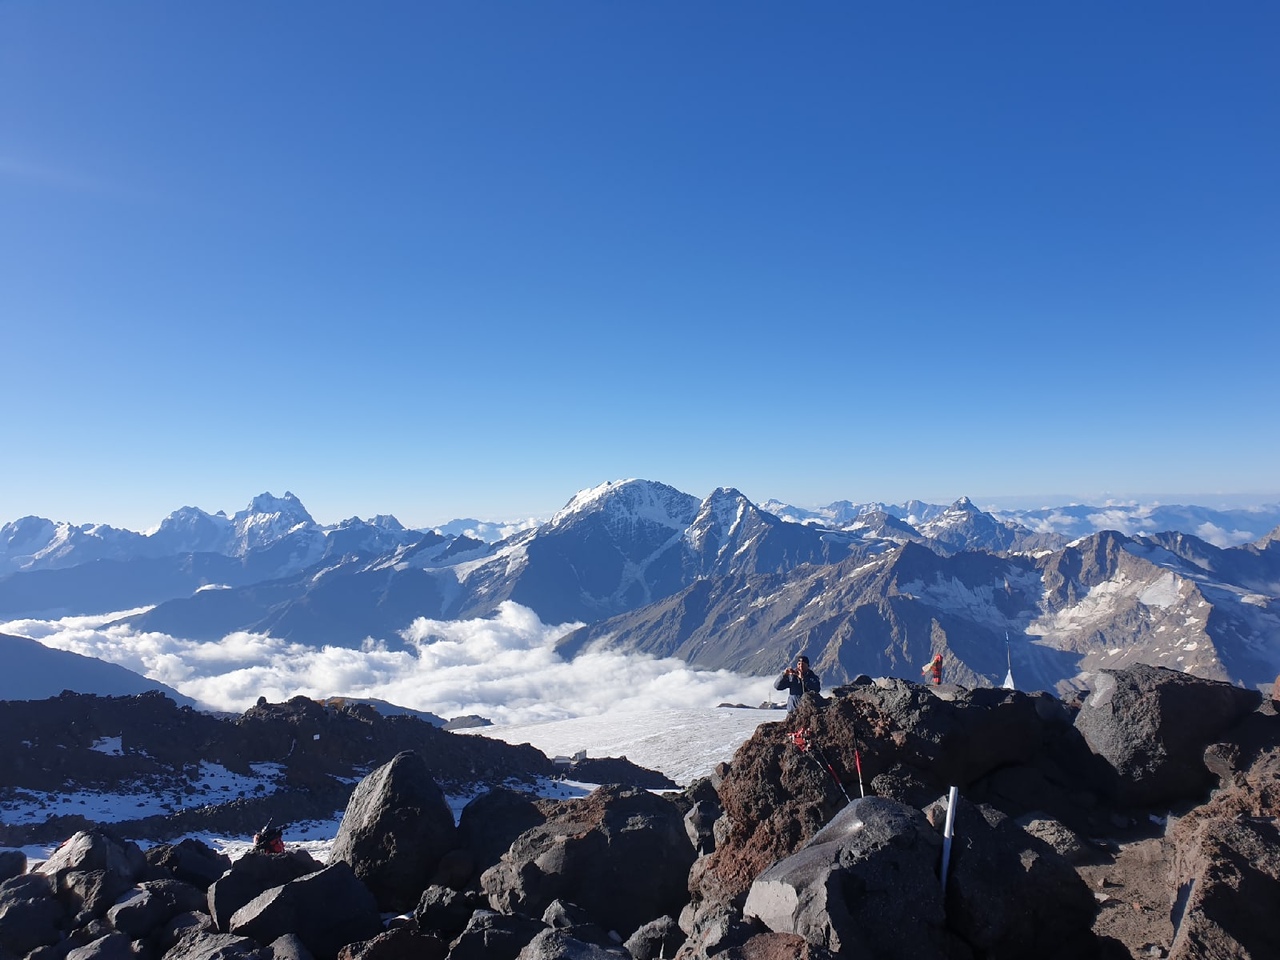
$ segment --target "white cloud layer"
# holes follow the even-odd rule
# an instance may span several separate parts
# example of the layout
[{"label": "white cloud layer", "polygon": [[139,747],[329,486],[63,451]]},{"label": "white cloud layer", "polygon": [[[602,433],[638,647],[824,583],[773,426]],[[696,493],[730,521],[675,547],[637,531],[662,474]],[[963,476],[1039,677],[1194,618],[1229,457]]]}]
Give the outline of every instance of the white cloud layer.
[{"label": "white cloud layer", "polygon": [[448,718],[476,713],[502,724],[532,723],[606,714],[714,706],[722,702],[757,705],[773,697],[771,678],[749,677],[726,671],[694,671],[684,661],[588,650],[569,662],[555,653],[554,643],[577,624],[547,626],[529,609],[506,602],[494,618],[460,621],[417,620],[402,635],[408,649],[393,649],[382,643],[367,642],[364,648],[314,647],[252,633],[233,633],[217,641],[196,641],[109,624],[125,614],[45,620],[21,620],[0,624],[0,633],[30,637],[50,647],[113,662],[165,684],[215,710],[242,712],[262,696],[275,703],[293,696],[375,698]]}]

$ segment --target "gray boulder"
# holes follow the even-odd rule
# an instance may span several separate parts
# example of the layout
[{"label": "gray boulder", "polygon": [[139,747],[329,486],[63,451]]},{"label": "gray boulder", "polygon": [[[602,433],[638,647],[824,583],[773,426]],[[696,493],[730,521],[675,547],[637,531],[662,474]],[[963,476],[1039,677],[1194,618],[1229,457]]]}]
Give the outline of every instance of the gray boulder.
[{"label": "gray boulder", "polygon": [[545,822],[546,816],[528,795],[503,787],[496,787],[474,798],[463,808],[458,821],[458,842],[472,853],[476,870],[480,873],[495,865],[522,833]]},{"label": "gray boulder", "polygon": [[680,929],[677,919],[671,916],[664,916],[648,922],[636,930],[624,943],[624,947],[634,960],[656,960],[660,957],[673,958],[686,939],[686,934]]},{"label": "gray boulder", "polygon": [[145,881],[107,910],[106,918],[113,928],[135,940],[145,938],[180,914],[205,909],[206,893],[195,886],[176,880]]},{"label": "gray boulder", "polygon": [[107,934],[94,940],[87,944],[73,948],[66,954],[66,960],[139,960],[140,953],[127,935],[116,932]]},{"label": "gray boulder", "polygon": [[561,899],[581,906],[603,927],[627,937],[643,923],[660,916],[677,913],[688,899],[688,873],[696,857],[677,806],[645,790],[612,786],[599,788],[587,797],[557,804],[545,823],[521,834],[498,864],[481,875],[481,886],[493,909],[506,913],[541,914],[554,900]]},{"label": "gray boulder", "polygon": [[472,892],[462,892],[440,885],[431,885],[423,893],[413,913],[414,918],[420,930],[438,935],[447,941],[459,935],[465,928],[472,914],[479,905],[479,896]]},{"label": "gray boulder", "polygon": [[209,887],[207,893],[207,909],[218,931],[228,932],[232,914],[267,890],[320,870],[324,866],[304,852],[292,852],[281,854],[269,854],[250,852],[234,861],[229,870]]},{"label": "gray boulder", "polygon": [[345,862],[373,893],[380,908],[389,912],[412,911],[444,855],[458,844],[452,811],[421,757],[413,751],[403,751],[363,779],[351,796],[334,843],[329,863]]},{"label": "gray boulder", "polygon": [[358,941],[370,939],[380,933],[383,928],[377,904],[371,892],[357,877],[346,862],[338,861],[322,870],[266,891],[239,909],[231,916],[229,932],[267,944],[286,934],[295,933],[316,960],[333,960],[342,946]]},{"label": "gray boulder", "polygon": [[619,945],[608,947],[596,943],[579,940],[570,933],[559,929],[547,929],[535,936],[518,954],[518,960],[629,960],[626,951]]},{"label": "gray boulder", "polygon": [[1096,685],[1076,716],[1075,726],[1104,767],[1104,786],[1118,805],[1151,806],[1204,798],[1214,780],[1204,761],[1205,748],[1261,704],[1261,693],[1218,681],[1205,680],[1164,668],[1138,665],[1126,670],[1099,670]]},{"label": "gray boulder", "polygon": [[[982,956],[1021,956],[1043,958],[1093,956],[1099,953],[1091,929],[1099,907],[1091,891],[1069,862],[1049,845],[1026,832],[1016,822],[990,807],[978,807],[959,797],[954,818],[945,905],[947,928]],[[942,799],[924,811],[941,834],[947,814],[947,803]]]},{"label": "gray boulder", "polygon": [[751,885],[742,912],[748,918],[756,917],[771,931],[799,935],[809,942],[848,956],[906,957],[946,960],[952,945],[946,932],[942,895],[936,871],[942,841],[921,811],[885,798],[869,797],[853,801],[799,851],[764,871]]},{"label": "gray boulder", "polygon": [[445,960],[448,950],[446,942],[406,925],[383,931],[369,940],[359,941],[345,946],[339,951],[338,960]]},{"label": "gray boulder", "polygon": [[542,922],[525,916],[500,914],[490,910],[477,910],[469,920],[465,929],[450,945],[449,960],[514,960],[526,945],[547,928]]},{"label": "gray boulder", "polygon": [[179,937],[177,941],[164,955],[164,960],[243,960],[243,958],[255,958],[259,956],[260,945],[254,939],[223,933],[213,933],[198,929],[192,928]]},{"label": "gray boulder", "polygon": [[56,943],[61,937],[61,928],[67,917],[66,908],[55,898],[52,884],[49,878],[38,874],[23,874],[0,883],[0,953],[6,952],[16,956],[23,956],[40,947]]},{"label": "gray boulder", "polygon": [[313,960],[312,956],[300,939],[296,934],[285,934],[273,941],[263,952],[263,960]]},{"label": "gray boulder", "polygon": [[205,890],[231,867],[231,858],[219,853],[201,841],[188,837],[175,845],[159,844],[147,850],[144,855],[148,864],[163,871],[177,879]]},{"label": "gray boulder", "polygon": [[117,837],[105,829],[96,828],[91,830],[77,832],[54,851],[49,858],[37,867],[35,872],[55,878],[70,871],[88,872],[104,871],[115,881],[121,882],[124,887],[132,886],[147,868],[145,857],[137,844]]}]

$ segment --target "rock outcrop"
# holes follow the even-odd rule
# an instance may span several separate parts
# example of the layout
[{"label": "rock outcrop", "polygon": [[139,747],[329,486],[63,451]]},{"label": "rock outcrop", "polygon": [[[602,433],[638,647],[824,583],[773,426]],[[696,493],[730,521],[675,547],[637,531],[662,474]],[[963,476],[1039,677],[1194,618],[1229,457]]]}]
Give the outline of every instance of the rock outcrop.
[{"label": "rock outcrop", "polygon": [[355,790],[328,865],[297,850],[227,859],[195,840],[141,850],[114,830],[80,830],[34,870],[10,856],[0,862],[0,957],[34,960],[393,960],[550,960],[554,958],[771,960],[775,958],[986,958],[1265,957],[1280,955],[1280,938],[1270,924],[1280,894],[1280,720],[1274,700],[1160,668],[1109,672],[1082,703],[1004,690],[927,687],[899,679],[856,684],[760,727],[713,776],[668,793],[608,784],[580,800],[550,801],[500,786],[470,801],[454,828],[428,763],[414,752],[397,752],[366,776]]}]

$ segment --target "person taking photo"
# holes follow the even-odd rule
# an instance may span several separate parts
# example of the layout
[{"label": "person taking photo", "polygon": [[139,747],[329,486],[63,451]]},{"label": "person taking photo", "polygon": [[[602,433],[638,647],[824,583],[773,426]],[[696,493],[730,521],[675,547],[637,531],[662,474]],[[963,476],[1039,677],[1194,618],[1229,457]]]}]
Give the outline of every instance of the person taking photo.
[{"label": "person taking photo", "polygon": [[787,714],[793,712],[806,692],[818,693],[822,685],[819,676],[810,669],[808,657],[802,654],[796,658],[795,668],[787,667],[775,683],[775,689],[788,691],[786,706]]}]

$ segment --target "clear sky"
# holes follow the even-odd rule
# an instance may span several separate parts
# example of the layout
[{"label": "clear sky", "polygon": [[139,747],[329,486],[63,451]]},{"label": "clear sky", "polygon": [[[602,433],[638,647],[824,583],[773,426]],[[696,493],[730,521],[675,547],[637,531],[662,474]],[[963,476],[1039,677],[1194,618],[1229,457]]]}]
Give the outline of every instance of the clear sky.
[{"label": "clear sky", "polygon": [[1266,494],[1280,492],[1280,4],[1266,2],[991,2],[460,0],[283,3],[272,0],[0,0],[0,523],[28,514],[146,529],[183,504],[234,513],[260,492],[294,492],[320,522],[391,512],[408,525],[550,514],[581,488],[628,476],[659,480],[701,497],[725,484],[758,501],[1059,499],[1170,493]]}]

